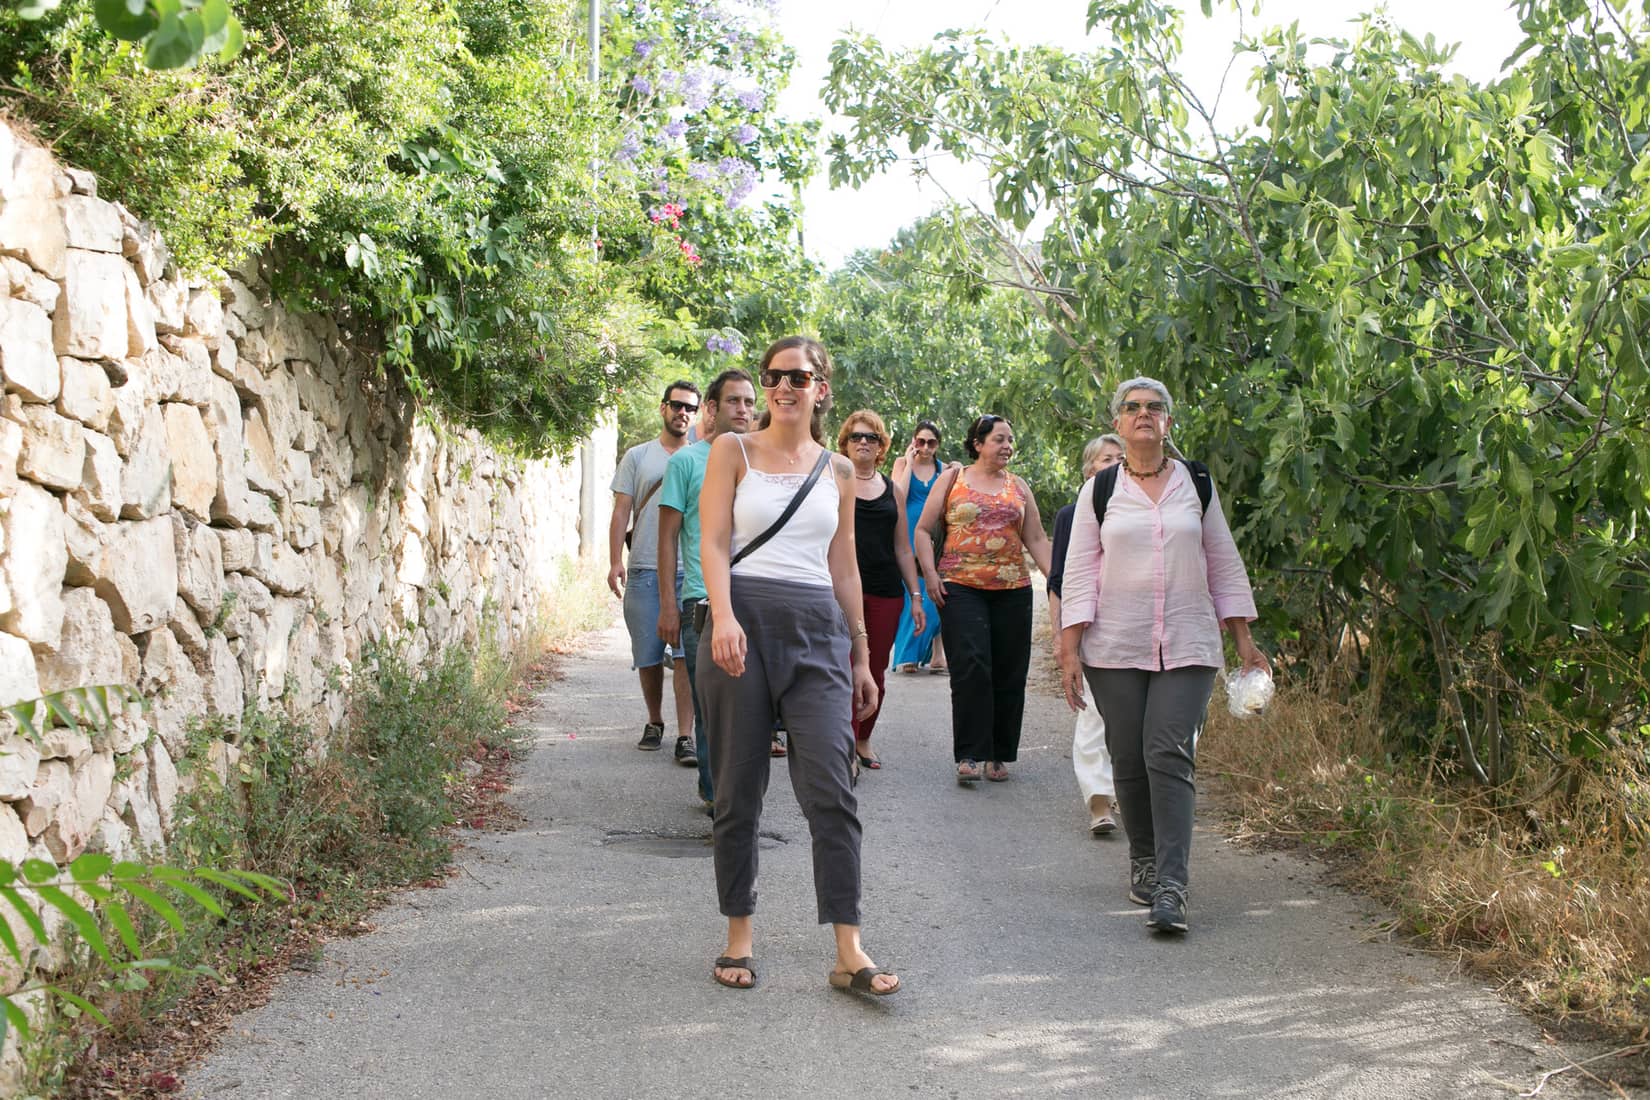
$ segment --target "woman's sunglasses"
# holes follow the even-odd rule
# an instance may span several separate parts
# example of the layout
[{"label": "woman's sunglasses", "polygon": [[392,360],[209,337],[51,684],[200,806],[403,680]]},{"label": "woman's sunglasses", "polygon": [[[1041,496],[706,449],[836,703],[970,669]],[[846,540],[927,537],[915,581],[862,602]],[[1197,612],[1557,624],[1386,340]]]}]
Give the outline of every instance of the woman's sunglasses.
[{"label": "woman's sunglasses", "polygon": [[851,432],[847,437],[847,441],[877,444],[881,444],[882,440],[878,434],[873,432]]},{"label": "woman's sunglasses", "polygon": [[930,448],[938,446],[938,439],[923,438],[919,437],[914,440],[915,445],[922,448]]},{"label": "woman's sunglasses", "polygon": [[759,381],[762,388],[770,389],[779,387],[782,380],[786,380],[793,390],[807,389],[815,379],[813,372],[799,369],[786,371],[771,369],[764,369],[759,372]]}]

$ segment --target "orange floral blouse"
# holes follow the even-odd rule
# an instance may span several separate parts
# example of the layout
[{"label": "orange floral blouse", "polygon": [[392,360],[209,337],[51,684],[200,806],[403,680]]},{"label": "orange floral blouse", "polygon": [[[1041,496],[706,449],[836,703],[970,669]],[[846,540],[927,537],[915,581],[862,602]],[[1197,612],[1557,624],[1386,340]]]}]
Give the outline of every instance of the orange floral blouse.
[{"label": "orange floral blouse", "polygon": [[1014,478],[1006,472],[1002,489],[995,493],[982,493],[966,485],[961,470],[947,496],[945,512],[946,532],[942,555],[937,568],[943,580],[979,589],[1000,590],[1028,587],[1031,582],[1020,532],[1026,500]]}]

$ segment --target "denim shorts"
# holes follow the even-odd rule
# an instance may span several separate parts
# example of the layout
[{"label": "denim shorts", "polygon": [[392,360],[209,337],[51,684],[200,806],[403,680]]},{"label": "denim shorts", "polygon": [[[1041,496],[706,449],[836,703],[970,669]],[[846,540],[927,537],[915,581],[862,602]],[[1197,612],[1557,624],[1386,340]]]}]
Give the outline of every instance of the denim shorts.
[{"label": "denim shorts", "polygon": [[[629,568],[627,574],[623,603],[624,619],[631,639],[633,668],[639,669],[658,666],[665,662],[681,659],[682,654],[668,646],[658,637],[658,622],[660,599],[657,570],[644,568]],[[676,576],[675,592],[680,593],[683,578],[681,573]]]}]

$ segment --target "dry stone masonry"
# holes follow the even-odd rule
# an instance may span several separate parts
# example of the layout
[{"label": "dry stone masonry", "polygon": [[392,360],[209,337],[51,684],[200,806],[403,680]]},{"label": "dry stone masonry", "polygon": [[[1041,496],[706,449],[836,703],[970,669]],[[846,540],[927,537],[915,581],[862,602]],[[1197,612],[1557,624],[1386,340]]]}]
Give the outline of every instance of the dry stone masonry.
[{"label": "dry stone masonry", "polygon": [[[502,458],[472,435],[429,427],[384,383],[372,360],[347,349],[332,318],[288,312],[249,271],[208,287],[181,277],[158,233],[98,194],[90,174],[67,169],[0,122],[0,705],[78,686],[123,683],[137,687],[152,703],[148,713],[92,735],[58,729],[37,745],[7,725],[0,733],[0,859],[69,860],[91,848],[123,857],[163,849],[179,787],[176,764],[192,719],[239,715],[249,703],[281,708],[329,729],[343,719],[350,672],[365,643],[392,631],[405,631],[415,657],[474,642],[487,625],[507,644],[528,629],[563,560],[579,552],[579,461],[559,465]],[[605,485],[615,457],[612,429],[599,435],[592,475]],[[208,758],[226,772],[237,760],[233,744],[218,744]],[[16,989],[25,974],[0,960],[0,992]],[[36,966],[50,971],[62,953],[42,952]]]}]

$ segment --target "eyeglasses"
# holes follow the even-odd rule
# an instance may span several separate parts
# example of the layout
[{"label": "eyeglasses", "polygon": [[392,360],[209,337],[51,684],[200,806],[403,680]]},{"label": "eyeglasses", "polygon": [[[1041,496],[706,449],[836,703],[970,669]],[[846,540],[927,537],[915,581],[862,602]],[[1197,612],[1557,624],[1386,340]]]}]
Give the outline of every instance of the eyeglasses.
[{"label": "eyeglasses", "polygon": [[847,436],[847,440],[851,442],[860,442],[876,444],[881,444],[882,440],[878,434],[873,432],[852,432]]},{"label": "eyeglasses", "polygon": [[914,439],[914,444],[919,447],[927,449],[935,447],[939,444],[937,439],[922,438]]},{"label": "eyeglasses", "polygon": [[766,389],[778,388],[783,380],[787,381],[793,390],[807,389],[815,379],[814,372],[800,369],[785,371],[764,368],[759,375],[760,386]]},{"label": "eyeglasses", "polygon": [[1144,410],[1156,415],[1161,415],[1168,412],[1168,406],[1164,401],[1152,400],[1146,402],[1127,400],[1120,404],[1119,409],[1121,414],[1134,415]]},{"label": "eyeglasses", "polygon": [[681,413],[685,412],[691,414],[697,411],[700,406],[696,403],[691,403],[673,399],[665,402],[673,411]]}]

